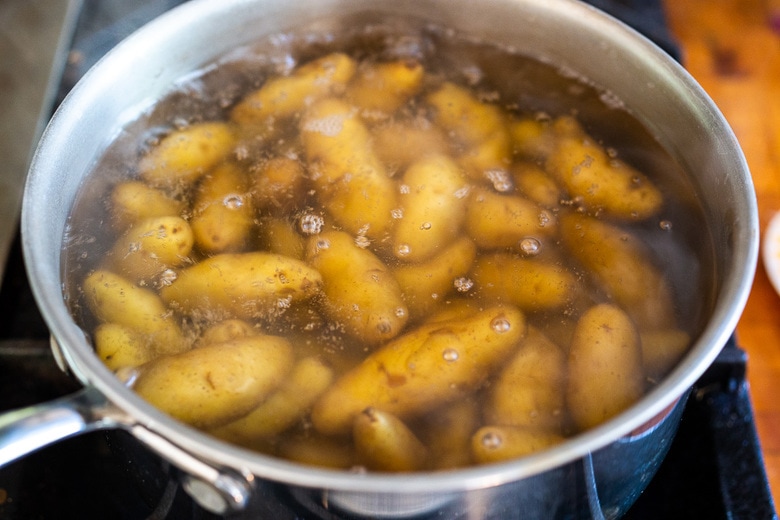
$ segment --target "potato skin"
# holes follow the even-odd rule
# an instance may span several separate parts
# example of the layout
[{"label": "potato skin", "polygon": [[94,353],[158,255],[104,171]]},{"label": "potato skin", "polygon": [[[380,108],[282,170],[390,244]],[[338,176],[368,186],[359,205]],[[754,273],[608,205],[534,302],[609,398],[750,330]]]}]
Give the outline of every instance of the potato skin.
[{"label": "potato skin", "polygon": [[355,415],[371,406],[396,415],[402,419],[422,414],[474,391],[517,346],[526,333],[526,322],[523,313],[512,307],[496,306],[477,313],[466,319],[423,325],[392,341],[371,354],[358,366],[343,376],[315,403],[312,413],[312,421],[315,428],[323,434],[348,433]]},{"label": "potato skin", "polygon": [[557,219],[552,212],[537,205],[524,197],[500,194],[481,187],[472,190],[466,213],[465,230],[480,248],[489,249],[512,247],[524,238],[553,236],[557,231]]},{"label": "potato skin", "polygon": [[356,245],[353,237],[347,233],[339,231],[328,231],[312,237],[307,244],[306,258],[310,265],[321,274],[323,282],[323,312],[337,323],[343,324],[347,332],[358,338],[366,345],[373,345],[398,335],[408,321],[408,310],[402,296],[401,289],[387,266],[373,253]]},{"label": "potato skin", "polygon": [[618,159],[610,157],[605,150],[588,135],[573,118],[560,118],[554,125],[557,135],[554,149],[545,162],[545,169],[553,175],[559,183],[565,187],[571,196],[581,198],[588,209],[592,211],[602,211],[612,217],[630,221],[642,220],[657,214],[664,204],[663,195],[647,177],[632,167]]},{"label": "potato skin", "polygon": [[176,280],[161,289],[161,296],[165,302],[186,313],[202,312],[207,309],[232,317],[248,319],[254,317],[268,315],[276,310],[280,300],[289,301],[293,303],[308,299],[320,291],[323,280],[317,271],[301,261],[270,253],[260,252],[231,254],[227,253],[213,256],[180,271]]},{"label": "potato skin", "polygon": [[141,220],[126,231],[113,245],[106,262],[106,268],[115,272],[137,283],[142,281],[148,282],[165,270],[177,267],[188,261],[194,245],[194,236],[191,226],[183,219],[177,216],[164,216]]},{"label": "potato skin", "polygon": [[567,369],[565,353],[536,328],[529,326],[528,334],[518,350],[502,370],[491,386],[485,408],[486,423],[496,425],[525,426],[562,435],[566,404],[565,395]]},{"label": "potato skin", "polygon": [[476,285],[475,290],[484,298],[513,304],[526,311],[553,310],[562,308],[573,301],[580,289],[576,276],[565,267],[537,259],[528,259],[505,253],[496,253],[476,258],[470,274]]},{"label": "potato skin", "polygon": [[638,331],[628,315],[618,307],[610,304],[599,304],[587,310],[580,318],[576,326],[568,354],[569,374],[566,397],[570,414],[576,427],[581,431],[600,424],[621,412],[637,401],[643,395],[645,382],[642,364],[641,349]]},{"label": "potato skin", "polygon": [[560,215],[560,225],[562,242],[566,248],[605,291],[607,295],[623,308],[642,329],[658,329],[675,328],[674,302],[670,286],[662,273],[650,260],[650,252],[632,235],[619,227],[586,215],[576,214]]},{"label": "potato skin", "polygon": [[277,336],[251,336],[218,344],[214,344],[191,350],[181,354],[161,357],[143,366],[133,388],[143,398],[161,410],[186,423],[203,428],[211,428],[228,422],[247,413],[281,385],[294,363],[293,350],[288,341]]},{"label": "potato skin", "polygon": [[355,417],[352,436],[356,447],[356,451],[361,461],[370,469],[375,471],[396,472],[407,472],[421,470],[426,466],[429,454],[428,450],[409,428],[398,418],[393,415],[374,408],[369,407]]},{"label": "potato skin", "polygon": [[182,129],[175,130],[166,136],[140,160],[138,167],[141,177],[152,186],[177,190],[191,187],[198,179],[230,154],[236,143],[236,135],[231,125],[225,122],[215,121],[194,124]]},{"label": "potato skin", "polygon": [[227,162],[216,167],[202,178],[197,188],[192,207],[191,225],[195,243],[201,252],[208,254],[228,252],[238,252],[247,248],[253,224],[254,210],[249,192],[247,175],[237,163]]},{"label": "potato skin", "polygon": [[456,147],[465,151],[458,157],[458,162],[462,165],[472,179],[482,181],[488,180],[491,171],[505,171],[511,161],[511,143],[508,129],[504,115],[499,107],[480,101],[465,88],[450,82],[445,82],[441,87],[427,96],[426,100],[435,110],[435,122],[447,132],[453,134],[456,140]]},{"label": "potato skin", "polygon": [[430,155],[412,164],[406,171],[401,180],[401,184],[406,190],[400,195],[399,200],[403,215],[395,224],[393,231],[393,252],[400,260],[415,262],[426,260],[447,246],[459,232],[465,217],[467,199],[468,185],[456,163],[445,155]]},{"label": "potato skin", "polygon": [[473,459],[480,464],[495,463],[515,459],[553,446],[566,440],[561,435],[544,430],[538,430],[533,428],[517,426],[499,426],[489,425],[481,428],[473,435],[471,447]]},{"label": "potato skin", "polygon": [[112,323],[121,325],[142,336],[153,345],[156,354],[160,354],[180,352],[187,347],[183,333],[160,297],[151,290],[139,287],[126,278],[109,271],[97,270],[87,276],[82,284],[86,304],[96,318],[102,323]]},{"label": "potato skin", "polygon": [[270,79],[258,89],[245,96],[232,110],[230,116],[231,120],[242,126],[247,127],[262,125],[272,118],[286,118],[304,109],[308,100],[321,98],[346,85],[355,73],[356,67],[354,60],[345,54],[336,52],[300,65],[289,76],[281,76]]},{"label": "potato skin", "polygon": [[110,199],[111,205],[111,217],[114,224],[118,229],[126,229],[139,221],[149,218],[180,215],[184,209],[184,203],[170,196],[163,191],[152,187],[140,181],[126,181],[118,184],[112,190]]},{"label": "potato skin", "polygon": [[382,238],[391,226],[391,212],[396,206],[397,194],[395,184],[388,175],[386,169],[374,151],[371,136],[367,128],[351,105],[340,99],[326,98],[314,103],[302,118],[300,135],[305,149],[310,177],[317,190],[318,199],[344,229],[355,235],[362,234],[371,238]]},{"label": "potato skin", "polygon": [[140,366],[154,358],[155,352],[144,338],[134,330],[126,326],[115,323],[102,323],[95,328],[93,334],[95,349],[98,356],[110,370],[117,370],[121,368]]},{"label": "potato skin", "polygon": [[394,112],[407,102],[410,98],[419,92],[425,73],[424,69],[420,63],[412,60],[395,60],[390,62],[372,63],[367,63],[357,68],[357,73],[347,87],[345,97],[358,106],[363,110],[381,112],[387,114]]},{"label": "potato skin", "polygon": [[310,356],[297,361],[281,386],[264,401],[246,415],[211,432],[215,435],[235,442],[250,443],[259,439],[279,434],[301,419],[311,405],[333,381],[333,370],[320,359]]},{"label": "potato skin", "polygon": [[473,242],[465,236],[456,240],[429,259],[420,263],[403,264],[393,269],[393,275],[398,282],[405,302],[409,309],[410,319],[417,319],[428,316],[445,296],[453,291],[455,280],[459,277],[465,276],[469,271],[476,257],[477,251]]}]

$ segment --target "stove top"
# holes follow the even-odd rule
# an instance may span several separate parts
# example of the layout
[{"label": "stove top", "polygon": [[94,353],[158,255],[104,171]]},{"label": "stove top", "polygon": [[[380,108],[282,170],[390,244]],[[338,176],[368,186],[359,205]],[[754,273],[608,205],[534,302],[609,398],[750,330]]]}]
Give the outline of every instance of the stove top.
[{"label": "stove top", "polygon": [[[686,405],[678,433],[658,473],[625,517],[629,520],[659,519],[760,520],[777,518],[766,477],[745,376],[747,358],[733,337],[706,373],[697,382]],[[215,517],[196,506],[174,481],[146,485],[116,447],[137,441],[120,432],[96,432],[75,437],[46,448],[0,469],[0,519],[114,518],[119,519],[210,519]],[[9,256],[0,291],[0,383],[0,411],[35,404],[73,392],[80,386],[58,369],[49,348],[48,331],[32,297],[26,278],[18,235]],[[57,101],[61,100],[83,73],[114,45],[146,21],[183,2],[179,1],[83,0],[70,49],[67,66],[62,76]],[[605,10],[647,35],[674,57],[678,57],[677,46],[667,30],[660,0],[590,0],[591,4]],[[288,518],[308,518],[303,510]],[[162,490],[150,495],[148,488]]]}]

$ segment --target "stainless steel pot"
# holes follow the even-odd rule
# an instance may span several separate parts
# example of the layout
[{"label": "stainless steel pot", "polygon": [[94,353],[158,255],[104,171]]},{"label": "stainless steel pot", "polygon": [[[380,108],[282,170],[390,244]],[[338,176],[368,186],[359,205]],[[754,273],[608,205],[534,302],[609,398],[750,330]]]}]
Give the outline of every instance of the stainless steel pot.
[{"label": "stainless steel pot", "polygon": [[[748,296],[757,259],[758,225],[755,197],[749,172],[733,133],[711,100],[682,68],[645,38],[589,6],[570,0],[328,0],[289,2],[285,0],[195,0],[153,21],[115,48],[82,79],[52,118],[34,158],[23,202],[22,227],[24,251],[34,294],[53,335],[52,347],[62,367],[84,383],[84,390],[67,398],[0,417],[0,465],[65,437],[96,429],[124,430],[183,471],[183,485],[202,506],[219,513],[268,511],[263,502],[291,498],[325,518],[340,515],[394,518],[424,515],[453,518],[616,518],[623,514],[653,475],[673,437],[688,389],[711,363],[733,331]],[[442,473],[393,475],[357,474],[306,467],[263,456],[217,441],[158,412],[130,391],[100,362],[64,303],[60,259],[67,217],[81,183],[112,136],[169,89],[173,82],[230,50],[267,34],[368,10],[379,13],[415,15],[514,48],[579,73],[617,96],[690,176],[714,242],[712,304],[706,326],[683,361],[649,395],[617,417],[550,450],[514,462]]]}]

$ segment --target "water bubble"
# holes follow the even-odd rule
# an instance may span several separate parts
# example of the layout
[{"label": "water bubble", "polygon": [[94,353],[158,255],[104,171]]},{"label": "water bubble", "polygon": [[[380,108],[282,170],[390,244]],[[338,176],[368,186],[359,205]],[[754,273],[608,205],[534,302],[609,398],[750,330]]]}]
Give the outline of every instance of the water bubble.
[{"label": "water bubble", "polygon": [[500,193],[505,193],[511,191],[514,187],[511,177],[507,171],[502,169],[491,169],[486,172],[485,175],[492,184],[495,190]]},{"label": "water bubble", "polygon": [[380,321],[377,325],[377,330],[378,330],[380,334],[388,334],[392,331],[392,327],[390,323],[386,321],[382,320],[384,321]]},{"label": "water bubble", "polygon": [[329,249],[330,245],[330,241],[326,239],[322,239],[317,241],[315,245],[317,250],[325,250]]},{"label": "water bubble", "polygon": [[397,308],[396,308],[394,313],[396,317],[402,318],[403,317],[406,315],[407,311],[404,307],[399,307]]},{"label": "water bubble", "polygon": [[316,132],[328,137],[333,137],[338,135],[343,128],[344,121],[346,117],[344,114],[333,114],[335,115],[328,116],[318,119],[307,119],[303,125],[302,130],[306,132]]},{"label": "water bubble", "polygon": [[442,355],[444,360],[449,362],[453,362],[457,360],[459,358],[459,354],[457,350],[450,348],[448,348],[443,351]]},{"label": "water bubble", "polygon": [[160,285],[164,286],[168,286],[172,284],[177,278],[177,273],[172,269],[165,269],[160,275],[159,279]]},{"label": "water bubble", "polygon": [[411,247],[407,244],[400,244],[397,248],[396,250],[396,254],[401,257],[403,257],[408,256],[411,252]]},{"label": "water bubble", "polygon": [[299,223],[299,228],[302,233],[309,235],[319,234],[324,224],[324,218],[318,215],[309,214],[305,214],[300,218]]},{"label": "water bubble", "polygon": [[431,229],[432,224],[429,222],[424,222],[420,227],[421,230],[427,230]]},{"label": "water bubble", "polygon": [[354,241],[356,246],[362,249],[367,249],[370,245],[370,241],[366,236],[362,235],[357,235]]},{"label": "water bubble", "polygon": [[665,231],[670,231],[672,228],[672,222],[668,220],[663,220],[659,222],[659,228]]},{"label": "water bubble", "polygon": [[508,332],[511,328],[511,324],[508,319],[503,316],[498,316],[491,321],[490,326],[492,330],[498,333],[503,333]]},{"label": "water bubble", "polygon": [[225,207],[229,209],[239,209],[244,205],[244,201],[242,196],[237,194],[231,194],[224,197],[223,202],[222,202]]},{"label": "water bubble", "polygon": [[482,445],[486,448],[491,449],[496,449],[500,448],[503,443],[503,440],[499,434],[493,431],[489,431],[482,436],[481,441]]},{"label": "water bubble", "polygon": [[539,213],[538,219],[539,225],[540,227],[544,227],[551,222],[552,219],[550,213],[546,211],[543,211]]},{"label": "water bubble", "polygon": [[454,280],[454,286],[457,291],[463,293],[467,292],[473,287],[474,283],[472,280],[466,277],[461,277]]},{"label": "water bubble", "polygon": [[400,219],[403,218],[403,209],[398,208],[396,209],[391,210],[391,214],[392,218],[396,219]]},{"label": "water bubble", "polygon": [[520,240],[519,246],[522,252],[526,255],[531,256],[535,256],[540,252],[541,248],[541,243],[538,239],[531,237],[527,237]]},{"label": "water bubble", "polygon": [[470,191],[470,186],[467,185],[455,191],[454,194],[455,198],[460,199],[467,197]]}]

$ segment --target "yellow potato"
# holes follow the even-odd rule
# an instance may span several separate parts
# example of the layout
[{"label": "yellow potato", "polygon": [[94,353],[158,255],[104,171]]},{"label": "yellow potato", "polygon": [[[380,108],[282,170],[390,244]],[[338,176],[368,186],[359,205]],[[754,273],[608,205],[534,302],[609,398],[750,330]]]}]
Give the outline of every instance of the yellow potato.
[{"label": "yellow potato", "polygon": [[395,111],[405,104],[409,99],[418,93],[421,87],[425,72],[421,64],[412,60],[398,60],[382,63],[365,63],[358,69],[357,73],[348,86],[344,97],[363,110],[372,111],[377,111],[389,114]]},{"label": "yellow potato", "polygon": [[[421,263],[407,264],[400,265],[392,270],[393,274],[399,285],[411,319],[425,317],[449,294],[458,289],[458,279],[465,276],[469,272],[477,253],[475,245],[469,238],[464,237],[456,240],[429,259]],[[461,291],[468,292],[467,280],[461,287]]]},{"label": "yellow potato", "polygon": [[248,94],[231,110],[230,119],[242,126],[252,126],[264,124],[271,118],[279,119],[288,117],[302,110],[311,102],[344,88],[355,72],[356,64],[353,59],[342,53],[332,53],[299,66],[288,76],[272,77],[258,89]]},{"label": "yellow potato", "polygon": [[424,444],[429,449],[431,464],[434,469],[453,469],[467,466],[472,464],[470,447],[472,435],[480,426],[480,408],[478,402],[472,398],[467,398],[455,402],[449,403],[427,415],[423,419],[423,424],[420,428],[420,437]]},{"label": "yellow potato", "polygon": [[307,357],[297,361],[282,385],[262,403],[246,415],[211,432],[222,438],[229,439],[235,442],[246,442],[279,434],[292,426],[303,417],[306,411],[333,381],[333,370],[317,357]]},{"label": "yellow potato", "polygon": [[495,300],[515,305],[526,311],[552,310],[559,309],[573,302],[579,292],[579,285],[576,275],[562,265],[535,259],[528,259],[505,253],[494,253],[478,257],[475,261],[470,275],[475,284],[474,291],[488,301]]},{"label": "yellow potato", "polygon": [[511,144],[504,113],[497,106],[481,102],[468,89],[446,82],[437,90],[427,96],[426,101],[435,108],[435,121],[448,132],[452,133],[456,141],[456,148],[463,151],[460,160],[472,178],[480,180],[486,179],[486,175],[493,170],[506,170],[511,161]]},{"label": "yellow potato", "polygon": [[180,266],[188,261],[194,244],[194,237],[190,225],[183,219],[177,216],[165,216],[141,220],[123,234],[112,247],[106,262],[106,268],[115,272],[137,283],[142,281],[146,282],[166,270]]},{"label": "yellow potato", "polygon": [[636,327],[628,315],[619,308],[610,304],[600,304],[591,308],[580,317],[574,332],[568,356],[569,374],[566,397],[570,415],[578,430],[584,430],[600,424],[625,410],[643,395],[645,379],[642,364],[642,355],[639,335]]},{"label": "yellow potato", "polygon": [[419,415],[461,398],[476,389],[492,374],[523,338],[526,332],[525,316],[516,308],[497,306],[481,311],[466,319],[424,325],[392,341],[371,354],[359,365],[343,376],[315,403],[311,416],[314,427],[322,433],[346,433],[351,427],[354,417],[368,407],[374,407],[398,416],[402,420]]},{"label": "yellow potato", "polygon": [[110,200],[112,221],[120,229],[125,229],[142,220],[150,218],[181,215],[184,210],[184,203],[168,195],[164,192],[139,181],[125,181],[116,185],[112,191]]},{"label": "yellow potato", "polygon": [[234,162],[225,162],[215,168],[201,180],[194,197],[192,209],[191,225],[196,245],[202,252],[209,254],[241,251],[247,247],[253,225],[254,211],[252,201],[248,193],[248,180],[244,171]]},{"label": "yellow potato", "polygon": [[672,369],[676,363],[680,361],[691,345],[691,337],[687,332],[677,329],[666,329],[664,330],[640,330],[643,364],[649,379],[658,381]]},{"label": "yellow potato", "polygon": [[511,358],[490,387],[485,412],[486,422],[493,425],[522,426],[548,431],[552,433],[562,434],[565,412],[566,356],[562,350],[537,329],[529,326],[528,334],[515,355]]},{"label": "yellow potato", "polygon": [[334,438],[320,435],[315,432],[308,431],[303,435],[283,438],[280,443],[278,451],[280,455],[287,459],[306,465],[336,469],[348,469],[354,467],[357,462],[357,456],[351,442],[341,437]]},{"label": "yellow potato", "polygon": [[402,215],[396,222],[392,233],[393,239],[393,251],[396,257],[404,261],[417,262],[426,260],[440,252],[452,242],[453,236],[457,236],[464,220],[467,202],[468,185],[456,163],[446,156],[440,155],[430,155],[410,165],[401,179],[402,190],[399,199]]},{"label": "yellow potato", "polygon": [[86,304],[95,317],[102,323],[115,323],[126,327],[134,332],[147,337],[148,341],[155,346],[156,354],[181,352],[186,346],[185,337],[170,311],[159,296],[151,290],[139,287],[127,279],[109,271],[99,270],[88,275],[83,282],[83,291]]},{"label": "yellow potato", "polygon": [[301,261],[275,254],[260,252],[250,252],[235,254],[222,254],[211,257],[180,271],[177,278],[169,285],[162,288],[160,294],[165,302],[187,313],[213,313],[212,318],[233,317],[246,319],[265,316],[278,312],[278,308],[309,299],[320,291],[322,279],[319,273]]},{"label": "yellow potato", "polygon": [[300,226],[300,221],[297,225],[287,219],[272,217],[260,219],[258,233],[261,248],[270,252],[296,259],[302,260],[305,256],[306,238],[297,231]]},{"label": "yellow potato", "polygon": [[625,309],[642,329],[657,329],[674,328],[675,321],[672,291],[663,273],[651,260],[651,253],[637,238],[621,228],[593,218],[578,214],[560,215],[560,225],[562,242],[569,252],[582,264],[608,296]]},{"label": "yellow potato", "polygon": [[554,208],[559,206],[562,197],[561,190],[553,179],[540,167],[530,162],[524,162],[513,165],[511,171],[515,186],[519,192],[529,199],[543,207],[550,208]]},{"label": "yellow potato", "polygon": [[196,123],[182,129],[175,130],[168,134],[139,161],[138,167],[141,177],[152,186],[173,189],[185,189],[191,187],[197,180],[231,153],[236,144],[236,136],[231,126],[224,122],[215,121],[211,122]]},{"label": "yellow potato", "polygon": [[441,129],[425,120],[415,120],[408,122],[402,122],[392,121],[372,129],[372,134],[374,138],[374,149],[381,161],[390,169],[402,171],[412,163],[429,155],[440,155],[447,154],[449,150],[449,145]]},{"label": "yellow potato", "polygon": [[509,122],[508,127],[514,149],[519,156],[525,159],[535,160],[546,159],[552,153],[555,141],[555,134],[549,122],[528,118],[523,118]]},{"label": "yellow potato", "polygon": [[323,282],[323,311],[330,319],[344,326],[346,332],[356,337],[365,345],[373,345],[398,335],[408,321],[408,310],[402,296],[400,287],[385,264],[371,250],[360,248],[350,234],[339,231],[328,231],[310,238],[307,247],[306,259],[309,264],[321,274]]},{"label": "yellow potato", "polygon": [[557,229],[557,219],[551,211],[542,208],[524,197],[500,194],[484,188],[476,188],[472,190],[467,209],[464,229],[480,248],[489,249],[511,247],[526,238],[541,238],[555,234]]},{"label": "yellow potato", "polygon": [[662,194],[646,176],[622,161],[608,155],[604,148],[585,133],[572,118],[562,124],[567,128],[558,134],[554,149],[545,162],[545,169],[553,175],[559,183],[564,186],[571,196],[580,198],[588,209],[595,211],[602,211],[610,216],[626,220],[639,220],[648,218],[658,213],[662,207],[664,202]]},{"label": "yellow potato", "polygon": [[537,430],[532,428],[515,426],[491,426],[481,427],[474,435],[472,439],[472,454],[475,461],[481,464],[495,463],[510,460],[534,453],[556,445],[566,440],[562,436],[545,430]]},{"label": "yellow potato", "polygon": [[257,335],[261,332],[250,323],[246,321],[238,319],[225,319],[212,324],[202,331],[195,346],[201,346],[225,342],[236,339]]},{"label": "yellow potato", "polygon": [[400,419],[389,413],[370,407],[356,416],[354,420],[352,434],[358,456],[361,461],[369,470],[389,472],[405,472],[416,471],[424,468],[428,462],[429,453],[427,449],[409,428]]},{"label": "yellow potato", "polygon": [[293,350],[288,341],[281,337],[257,335],[206,346],[175,355],[161,357],[143,366],[133,388],[143,398],[161,410],[186,423],[203,428],[213,428],[235,419],[247,413],[265,399],[282,384],[294,363]]},{"label": "yellow potato", "polygon": [[155,358],[155,353],[143,336],[126,326],[115,323],[104,323],[97,326],[93,332],[95,349],[98,356],[111,371],[127,367],[137,367]]},{"label": "yellow potato", "polygon": [[288,212],[292,209],[302,205],[305,195],[305,172],[301,163],[288,157],[280,156],[269,160],[261,165],[259,169],[252,174],[252,185],[251,192],[257,209],[267,210],[275,214],[282,212]]},{"label": "yellow potato", "polygon": [[391,213],[397,206],[396,188],[373,149],[369,132],[352,107],[342,100],[330,98],[315,103],[306,113],[301,124],[301,138],[306,152],[310,175],[317,190],[317,195],[321,203],[346,230],[356,235],[361,234],[373,238],[382,238],[392,224]]}]

